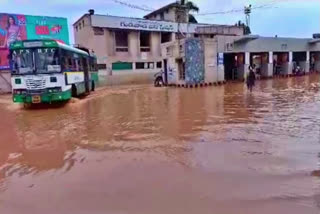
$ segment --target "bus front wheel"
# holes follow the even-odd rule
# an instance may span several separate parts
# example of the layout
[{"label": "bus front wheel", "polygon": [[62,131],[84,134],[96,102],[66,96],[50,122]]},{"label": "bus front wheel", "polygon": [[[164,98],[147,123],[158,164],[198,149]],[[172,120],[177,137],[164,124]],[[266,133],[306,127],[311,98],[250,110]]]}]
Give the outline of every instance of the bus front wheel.
[{"label": "bus front wheel", "polygon": [[95,83],[96,82],[92,81],[91,86],[91,91],[95,91]]},{"label": "bus front wheel", "polygon": [[74,85],[72,85],[72,97],[77,97],[78,96],[77,91],[77,87]]}]

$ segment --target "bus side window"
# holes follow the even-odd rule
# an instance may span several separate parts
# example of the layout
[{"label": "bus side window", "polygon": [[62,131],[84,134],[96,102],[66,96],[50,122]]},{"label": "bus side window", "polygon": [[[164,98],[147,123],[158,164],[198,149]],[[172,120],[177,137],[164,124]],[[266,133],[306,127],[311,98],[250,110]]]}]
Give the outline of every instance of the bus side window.
[{"label": "bus side window", "polygon": [[62,49],[61,52],[61,62],[63,71],[69,71],[68,58],[67,52],[66,51]]},{"label": "bus side window", "polygon": [[82,60],[81,59],[83,58],[78,58],[79,66],[79,71],[83,71],[84,70],[83,67]]},{"label": "bus side window", "polygon": [[93,62],[92,58],[89,58],[89,70],[92,71],[93,71]]},{"label": "bus side window", "polygon": [[96,65],[96,59],[94,58],[92,58],[91,63],[91,71],[97,71],[97,65],[96,67],[97,63]]},{"label": "bus side window", "polygon": [[83,70],[89,70],[90,68],[89,67],[88,58],[87,57],[83,57],[81,61],[83,62]]},{"label": "bus side window", "polygon": [[67,58],[65,56],[62,61],[62,64],[63,70],[68,70],[69,69],[68,62]]},{"label": "bus side window", "polygon": [[69,70],[71,71],[75,71],[74,59],[73,61],[72,59],[69,55],[68,60]]},{"label": "bus side window", "polygon": [[78,59],[74,58],[72,60],[72,65],[73,71],[79,71],[78,66],[77,60]]}]

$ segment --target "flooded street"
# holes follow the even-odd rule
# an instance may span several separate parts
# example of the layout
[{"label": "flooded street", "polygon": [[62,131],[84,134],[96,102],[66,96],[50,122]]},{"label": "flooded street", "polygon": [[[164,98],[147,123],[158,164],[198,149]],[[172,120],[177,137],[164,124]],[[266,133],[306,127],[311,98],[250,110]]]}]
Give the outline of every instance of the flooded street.
[{"label": "flooded street", "polygon": [[125,88],[100,90],[86,99],[74,100],[63,107],[48,109],[26,110],[12,103],[9,96],[0,96],[0,214],[128,214],[164,214],[261,213],[299,213],[318,214],[320,210],[320,81],[318,74],[304,77],[260,81],[252,94],[248,93],[243,83],[228,84],[224,86],[196,89],[154,88],[150,86],[141,86],[130,89]]}]

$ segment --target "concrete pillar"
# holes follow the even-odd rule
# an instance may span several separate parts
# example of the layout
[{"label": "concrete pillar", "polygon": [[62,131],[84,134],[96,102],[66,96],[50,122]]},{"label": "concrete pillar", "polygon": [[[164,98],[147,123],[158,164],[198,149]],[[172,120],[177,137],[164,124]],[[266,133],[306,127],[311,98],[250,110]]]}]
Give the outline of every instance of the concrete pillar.
[{"label": "concrete pillar", "polygon": [[239,71],[239,77],[242,76],[244,80],[245,79],[246,79],[247,74],[249,73],[250,59],[250,52],[246,52],[245,55],[245,62],[243,68],[243,73],[240,73]]},{"label": "concrete pillar", "polygon": [[287,70],[288,74],[292,74],[293,70],[293,52],[289,52],[289,57],[288,68],[288,72]]},{"label": "concrete pillar", "polygon": [[136,59],[138,56],[140,52],[140,46],[139,42],[140,44],[139,32],[135,32],[134,31],[130,32],[128,36],[128,40],[129,52],[132,58]]},{"label": "concrete pillar", "polygon": [[310,53],[308,50],[306,53],[306,57],[305,68],[304,68],[306,73],[309,73],[310,71]]},{"label": "concrete pillar", "polygon": [[217,82],[218,80],[218,65],[217,61],[219,53],[216,52],[217,48],[217,44],[211,41],[204,41],[204,45],[205,69],[205,82],[208,83],[213,82]]},{"label": "concrete pillar", "polygon": [[175,33],[171,33],[171,41],[176,41],[177,37],[176,39],[176,34]]},{"label": "concrete pillar", "polygon": [[156,32],[152,32],[151,35],[151,52],[153,57],[155,58],[159,58],[161,54],[161,46],[160,48],[161,41],[161,37],[160,33]]},{"label": "concrete pillar", "polygon": [[269,60],[269,64],[273,64],[273,52],[269,52],[269,57],[268,55]]},{"label": "concrete pillar", "polygon": [[307,51],[306,54],[306,61],[310,61],[310,51]]},{"label": "concrete pillar", "polygon": [[114,33],[112,31],[105,29],[106,45],[107,55],[110,56],[114,56],[115,54],[115,42]]},{"label": "concrete pillar", "polygon": [[315,56],[315,71],[320,72],[320,55],[318,52]]},{"label": "concrete pillar", "polygon": [[245,55],[245,63],[246,65],[250,65],[250,52],[246,52]]},{"label": "concrete pillar", "polygon": [[224,59],[224,53],[219,53],[218,56],[218,61],[217,72],[217,76],[218,82],[225,81],[225,74]]},{"label": "concrete pillar", "polygon": [[269,52],[268,55],[268,62],[263,64],[262,67],[262,76],[265,77],[272,77],[273,75],[273,52]]},{"label": "concrete pillar", "polygon": [[288,75],[292,74],[293,66],[292,59],[293,61],[293,52],[289,52],[288,57],[288,62],[284,63],[282,66],[282,71],[283,73],[281,74]]},{"label": "concrete pillar", "polygon": [[293,59],[293,52],[289,52],[289,63],[292,63]]},{"label": "concrete pillar", "polygon": [[273,75],[273,67],[274,69],[273,60],[273,52],[269,52],[269,57],[268,72],[268,77],[272,77]]}]

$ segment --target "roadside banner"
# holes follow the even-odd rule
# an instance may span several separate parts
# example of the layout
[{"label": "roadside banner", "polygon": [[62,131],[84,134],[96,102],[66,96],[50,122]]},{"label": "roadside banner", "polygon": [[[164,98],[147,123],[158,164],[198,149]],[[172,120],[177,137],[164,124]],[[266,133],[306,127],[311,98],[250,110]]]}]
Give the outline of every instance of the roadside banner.
[{"label": "roadside banner", "polygon": [[29,40],[36,39],[53,39],[64,43],[69,45],[69,36],[67,19],[65,18],[52,17],[40,16],[30,16],[26,15],[12,14],[0,13],[0,70],[9,70],[10,68],[8,57],[10,44],[16,41],[24,40],[29,39]]}]

